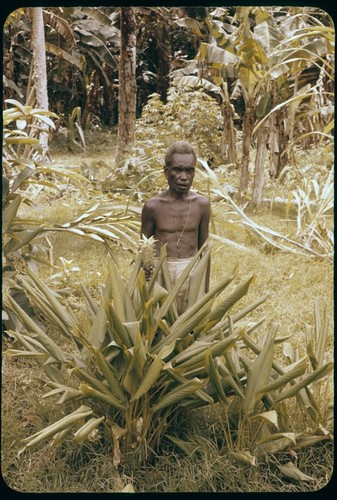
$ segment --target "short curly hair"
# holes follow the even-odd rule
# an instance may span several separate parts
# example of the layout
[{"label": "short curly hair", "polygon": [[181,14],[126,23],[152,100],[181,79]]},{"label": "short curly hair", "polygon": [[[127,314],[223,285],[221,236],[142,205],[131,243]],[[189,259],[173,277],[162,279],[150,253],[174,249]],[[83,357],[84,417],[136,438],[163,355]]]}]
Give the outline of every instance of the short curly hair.
[{"label": "short curly hair", "polygon": [[170,145],[165,155],[165,167],[170,167],[172,160],[172,156],[177,153],[178,154],[191,154],[194,156],[195,162],[196,164],[197,160],[197,153],[195,148],[193,145],[186,141],[181,140],[175,142]]}]

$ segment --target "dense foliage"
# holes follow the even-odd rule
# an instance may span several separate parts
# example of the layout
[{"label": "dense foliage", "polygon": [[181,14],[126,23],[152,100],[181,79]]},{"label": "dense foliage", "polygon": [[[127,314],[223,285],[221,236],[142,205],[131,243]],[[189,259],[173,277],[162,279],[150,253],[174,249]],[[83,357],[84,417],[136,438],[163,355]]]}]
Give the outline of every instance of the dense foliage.
[{"label": "dense foliage", "polygon": [[[330,479],[324,463],[315,475],[310,451],[332,444],[332,369],[329,282],[324,305],[312,295],[311,271],[316,265],[326,272],[315,281],[323,288],[333,259],[333,30],[331,18],[321,9],[291,7],[187,8],[143,7],[134,9],[137,21],[137,117],[135,145],[118,164],[114,158],[119,88],[120,44],[120,8],[55,7],[43,9],[48,72],[49,111],[35,108],[31,40],[32,20],[29,9],[20,8],[9,15],[4,30],[3,195],[3,314],[5,354],[5,420],[19,422],[17,436],[12,428],[3,434],[6,478],[15,470],[15,489],[25,482],[18,479],[29,455],[29,463],[43,463],[42,482],[50,476],[47,463],[67,456],[72,473],[93,454],[96,469],[102,456],[109,457],[115,483],[94,490],[107,491],[134,491],[128,475],[165,461],[186,464],[176,450],[186,454],[192,469],[154,481],[159,491],[217,491],[219,484],[227,490],[270,490],[285,478],[290,488],[319,488]],[[214,285],[206,296],[201,293],[210,244],[192,271],[188,309],[178,318],[174,300],[201,251],[172,290],[168,281],[165,248],[148,283],[140,264],[146,253],[152,259],[152,241],[139,238],[141,203],[164,186],[163,159],[167,146],[179,137],[196,144],[199,156],[194,188],[209,198],[212,205],[211,238],[216,241]],[[262,292],[251,301],[244,296],[253,289],[256,263],[242,285],[238,281],[235,250],[242,261],[250,252],[264,266]],[[305,285],[299,280],[301,307],[312,307],[311,316],[298,326],[284,320],[290,307],[297,307],[293,293],[297,259],[305,259]],[[268,188],[270,215],[275,206],[279,214],[274,229],[250,211],[251,202],[261,206],[263,185]],[[246,468],[254,486],[239,484],[232,481],[222,477],[222,469],[233,470],[233,462]],[[282,305],[265,319],[255,315],[270,289]],[[20,387],[28,401],[28,414],[13,401],[12,386]],[[51,154],[41,160],[41,131],[49,127]],[[105,284],[95,281],[89,288],[83,283],[104,267]],[[278,271],[277,258],[296,262],[291,269]],[[61,241],[76,257],[66,259],[58,245]],[[276,280],[285,282],[285,295],[277,297]],[[124,268],[116,263],[119,255],[130,258]],[[76,253],[78,239],[84,240],[82,256]],[[59,254],[63,269],[56,268],[53,254]],[[163,274],[164,286],[156,283],[157,274]],[[198,432],[191,430],[200,416]],[[222,244],[228,249],[221,261]],[[68,160],[65,151],[76,154]]]}]

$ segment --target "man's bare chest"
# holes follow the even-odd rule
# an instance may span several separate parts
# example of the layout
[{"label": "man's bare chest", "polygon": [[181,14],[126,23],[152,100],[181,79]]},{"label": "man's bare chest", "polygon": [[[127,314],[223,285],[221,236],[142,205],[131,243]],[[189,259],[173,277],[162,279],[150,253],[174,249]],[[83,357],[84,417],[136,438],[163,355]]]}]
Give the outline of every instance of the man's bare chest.
[{"label": "man's bare chest", "polygon": [[183,230],[189,232],[197,229],[199,225],[201,217],[200,211],[198,206],[194,201],[187,202],[173,203],[168,202],[161,204],[157,211],[156,218],[156,229],[160,232],[170,232],[181,231]]}]

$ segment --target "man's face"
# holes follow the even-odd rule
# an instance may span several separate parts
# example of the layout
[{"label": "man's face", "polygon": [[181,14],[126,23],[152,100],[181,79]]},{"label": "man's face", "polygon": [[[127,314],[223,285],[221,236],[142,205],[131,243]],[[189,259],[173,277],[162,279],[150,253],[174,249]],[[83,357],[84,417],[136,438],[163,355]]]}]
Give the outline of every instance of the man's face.
[{"label": "man's face", "polygon": [[172,157],[170,166],[165,168],[165,173],[170,188],[177,193],[181,193],[188,192],[192,185],[193,180],[195,173],[195,159],[193,154],[183,154],[175,153]]}]

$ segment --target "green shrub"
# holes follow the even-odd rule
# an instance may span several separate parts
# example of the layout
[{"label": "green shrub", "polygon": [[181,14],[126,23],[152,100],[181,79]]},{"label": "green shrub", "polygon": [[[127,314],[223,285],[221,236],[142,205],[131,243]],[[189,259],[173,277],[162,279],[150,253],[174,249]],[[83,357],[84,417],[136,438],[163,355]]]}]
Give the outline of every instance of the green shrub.
[{"label": "green shrub", "polygon": [[[324,340],[316,345],[316,357],[312,352],[315,346],[312,339],[308,355],[300,359],[288,353],[288,367],[274,362],[274,345],[284,339],[276,340],[277,325],[272,325],[257,345],[249,335],[261,327],[262,322],[240,327],[240,320],[264,301],[266,296],[228,317],[228,312],[247,293],[252,278],[233,289],[225,298],[219,295],[235,278],[237,272],[223,278],[208,294],[203,295],[201,284],[204,279],[211,247],[205,246],[199,252],[172,290],[169,284],[165,246],[150,281],[146,283],[141,264],[142,255],[138,255],[128,282],[123,279],[112,259],[109,265],[109,273],[100,304],[96,302],[82,285],[86,304],[78,304],[76,310],[66,305],[60,296],[45,285],[31,271],[19,280],[19,285],[38,309],[72,345],[65,350],[60,339],[54,340],[24,312],[8,294],[4,298],[6,306],[13,311],[24,325],[25,333],[7,332],[20,343],[24,350],[8,349],[5,355],[32,358],[38,363],[43,374],[42,380],[50,390],[44,397],[59,397],[57,403],[65,406],[66,416],[25,439],[24,450],[52,437],[54,445],[72,437],[77,444],[102,433],[111,441],[115,467],[122,461],[136,465],[144,463],[158,450],[165,434],[177,445],[190,451],[192,447],[173,436],[169,425],[180,420],[184,411],[218,403],[226,409],[229,404],[229,394],[235,395],[239,401],[236,451],[238,460],[255,461],[254,453],[271,453],[292,445],[302,446],[303,435],[290,431],[283,400],[295,397],[308,418],[317,426],[322,420],[320,409],[307,386],[328,376],[333,364],[324,358]],[[195,263],[191,278],[187,310],[178,318],[174,299]],[[163,273],[165,289],[156,280],[159,270]],[[247,451],[246,437],[253,434],[252,449]],[[325,436],[308,437],[307,442],[316,442]],[[74,411],[74,403],[81,405]]]}]

